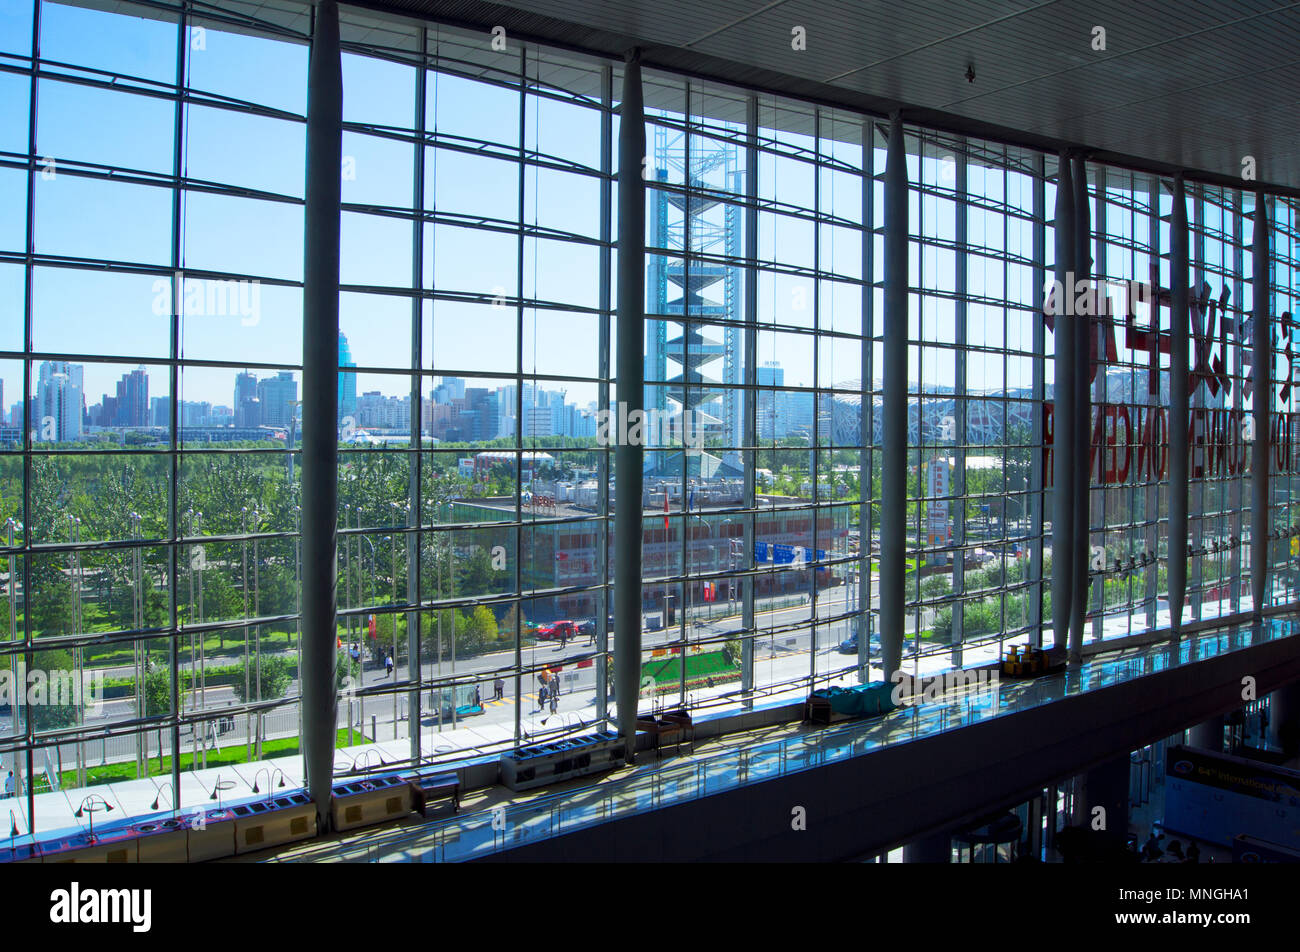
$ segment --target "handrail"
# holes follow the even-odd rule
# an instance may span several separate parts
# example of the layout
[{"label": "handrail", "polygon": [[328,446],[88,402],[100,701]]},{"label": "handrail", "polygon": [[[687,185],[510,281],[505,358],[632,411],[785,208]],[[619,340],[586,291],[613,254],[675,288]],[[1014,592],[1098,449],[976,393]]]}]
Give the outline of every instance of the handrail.
[{"label": "handrail", "polygon": [[[666,804],[701,797],[861,755],[875,748],[961,728],[978,721],[1038,707],[1071,696],[1146,676],[1189,661],[1195,644],[1197,661],[1259,643],[1250,625],[1189,634],[1178,642],[1151,645],[1144,651],[1103,660],[1098,655],[1080,667],[1031,680],[1000,682],[996,699],[990,694],[959,694],[934,703],[897,709],[879,718],[849,722],[748,747],[731,748],[701,759],[668,764],[615,781],[543,795],[511,806],[448,819],[430,825],[364,834],[366,841],[333,853],[348,858],[391,859],[399,852],[405,861],[454,861],[500,852],[526,842],[662,808]],[[1295,620],[1271,619],[1260,629],[1264,641],[1297,635]]]}]

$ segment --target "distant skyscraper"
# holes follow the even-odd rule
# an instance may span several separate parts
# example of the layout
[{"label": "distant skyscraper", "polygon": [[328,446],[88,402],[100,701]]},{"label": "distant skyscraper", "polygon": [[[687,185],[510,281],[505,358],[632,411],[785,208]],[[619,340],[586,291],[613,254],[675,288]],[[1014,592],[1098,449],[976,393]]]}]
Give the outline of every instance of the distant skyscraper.
[{"label": "distant skyscraper", "polygon": [[144,366],[123,375],[116,388],[116,416],[111,425],[130,427],[142,427],[150,425],[149,415],[148,376]]},{"label": "distant skyscraper", "polygon": [[41,364],[38,377],[34,425],[39,440],[74,441],[81,439],[84,410],[83,385],[83,366],[62,361],[46,361]]},{"label": "distant skyscraper", "polygon": [[273,376],[258,381],[258,395],[261,407],[260,425],[288,427],[293,420],[294,404],[297,400],[297,384],[291,372],[283,371]]},{"label": "distant skyscraper", "polygon": [[344,372],[341,368],[355,368],[356,364],[352,357],[349,344],[346,335],[340,332],[339,337],[339,355],[338,359],[340,370],[338,377],[338,409],[339,419],[348,416],[355,416],[357,409],[356,374],[352,372]]},{"label": "distant skyscraper", "polygon": [[248,372],[237,374],[235,383],[234,398],[234,424],[238,427],[250,427],[260,425],[261,421],[258,397],[258,382],[255,374]]},{"label": "distant skyscraper", "polygon": [[465,381],[461,378],[451,377],[443,377],[439,385],[434,391],[434,398],[436,402],[449,404],[456,400],[463,400],[466,395]]}]

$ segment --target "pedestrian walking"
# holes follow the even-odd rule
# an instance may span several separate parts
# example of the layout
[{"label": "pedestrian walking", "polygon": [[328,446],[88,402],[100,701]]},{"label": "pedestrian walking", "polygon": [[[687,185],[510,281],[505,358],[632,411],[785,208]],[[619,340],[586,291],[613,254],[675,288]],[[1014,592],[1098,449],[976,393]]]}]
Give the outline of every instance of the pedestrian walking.
[{"label": "pedestrian walking", "polygon": [[12,770],[10,770],[6,777],[4,787],[4,797],[9,798],[13,797],[15,792],[15,782]]},{"label": "pedestrian walking", "polygon": [[503,699],[504,693],[504,682],[501,678],[497,678],[494,683],[494,700],[499,700]]},{"label": "pedestrian walking", "polygon": [[394,662],[391,652],[386,657],[386,670],[387,676],[392,676],[394,672]]},{"label": "pedestrian walking", "polygon": [[550,713],[553,714],[557,713],[558,701],[558,691],[552,691],[550,697]]}]

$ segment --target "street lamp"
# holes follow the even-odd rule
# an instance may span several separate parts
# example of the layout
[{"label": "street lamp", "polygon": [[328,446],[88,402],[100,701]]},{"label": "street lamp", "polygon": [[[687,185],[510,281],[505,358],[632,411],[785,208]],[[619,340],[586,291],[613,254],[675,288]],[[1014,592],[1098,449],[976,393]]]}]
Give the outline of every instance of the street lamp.
[{"label": "street lamp", "polygon": [[[84,632],[82,601],[83,576],[81,565],[80,552],[74,547],[79,543],[81,519],[68,514],[70,542],[75,546],[69,551],[69,572],[73,598],[72,603],[73,611],[72,632],[80,637]],[[85,786],[85,753],[84,742],[78,741],[76,748],[77,769],[79,785]],[[73,650],[75,684],[82,684],[82,650]],[[78,705],[76,709],[79,726],[82,719],[82,708]]]},{"label": "street lamp", "polygon": [[254,783],[251,791],[256,794],[260,793],[259,785],[257,779],[262,773],[266,773],[268,777],[267,788],[267,798],[270,798],[276,774],[280,775],[280,781],[277,788],[282,788],[286,786],[286,780],[283,771],[278,768],[274,768],[274,773],[270,768],[264,767],[258,770],[254,776]]},{"label": "street lamp", "polygon": [[219,773],[209,799],[218,801],[219,809],[221,806],[221,794],[226,790],[232,789],[236,786],[235,781],[229,780],[223,781]]},{"label": "street lamp", "polygon": [[[713,562],[713,568],[716,572],[718,561],[714,544],[712,525],[707,520],[701,513],[694,513],[694,517],[700,521],[705,527],[708,534],[710,552],[714,555]],[[692,610],[694,607],[694,601],[693,592],[688,587],[688,592],[691,592],[690,597],[690,603]],[[712,621],[712,603],[709,603],[708,619]]]},{"label": "street lamp", "polygon": [[[729,532],[725,533],[728,543],[728,566],[729,570],[728,585],[728,616],[734,614],[733,603],[734,599],[735,567],[735,540]],[[728,518],[722,522],[722,527],[728,527],[733,523],[734,519]]]},{"label": "street lamp", "polygon": [[80,819],[89,812],[89,821],[88,842],[95,842],[95,837],[93,831],[93,814],[100,811],[112,812],[114,808],[105,798],[96,794],[90,794],[83,799],[75,814],[76,818]]},{"label": "street lamp", "polygon": [[156,791],[156,795],[149,809],[158,810],[164,787],[168,788],[169,792],[168,798],[174,813],[176,805],[174,789],[170,781],[166,781],[157,787]]}]

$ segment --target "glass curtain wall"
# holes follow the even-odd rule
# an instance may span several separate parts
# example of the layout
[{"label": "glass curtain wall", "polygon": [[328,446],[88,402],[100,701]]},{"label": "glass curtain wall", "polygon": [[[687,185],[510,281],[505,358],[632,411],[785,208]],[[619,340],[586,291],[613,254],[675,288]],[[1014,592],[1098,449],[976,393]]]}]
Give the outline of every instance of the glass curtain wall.
[{"label": "glass curtain wall", "polygon": [[[801,699],[813,686],[881,678],[875,625],[881,429],[884,127],[878,118],[647,70],[643,538],[612,538],[613,444],[629,434],[612,373],[619,64],[490,35],[344,8],[339,424],[337,772],[484,753],[601,724],[611,707],[611,577],[619,548],[643,547],[641,706],[718,711]],[[70,3],[16,0],[0,7],[0,520],[0,670],[99,685],[89,698],[12,697],[0,711],[0,757],[37,829],[69,825],[67,806],[114,782],[140,782],[159,810],[239,795],[259,771],[292,773],[299,735],[299,512],[304,154],[309,5]],[[1061,326],[1043,319],[1044,282],[1051,270],[1057,157],[909,126],[907,141],[910,204],[906,664],[917,673],[992,660],[1007,643],[1048,641],[1055,340]],[[1271,432],[1250,434],[1253,193],[1190,186],[1193,311],[1190,619],[1210,619],[1250,609],[1248,440],[1271,440],[1271,604],[1295,599],[1295,265],[1300,229],[1292,203],[1273,198]],[[1092,352],[1090,642],[1167,627],[1168,301],[1125,297],[1131,279],[1169,288],[1170,181],[1089,163],[1094,274],[1106,279]]]}]

